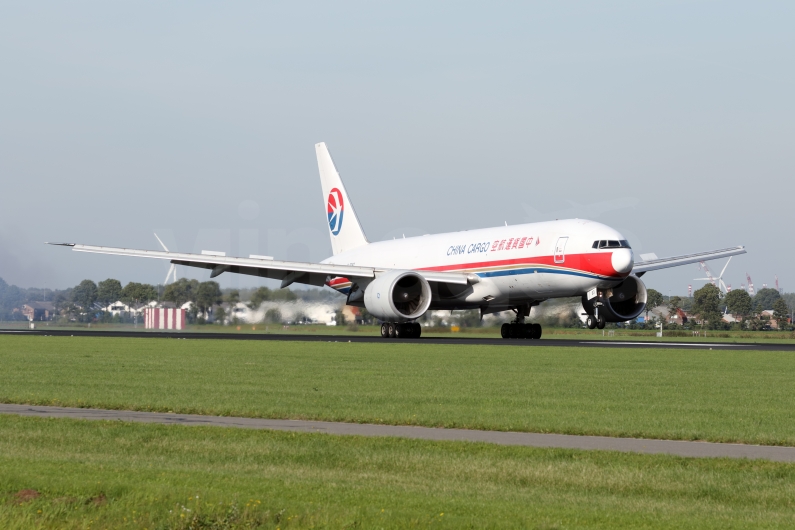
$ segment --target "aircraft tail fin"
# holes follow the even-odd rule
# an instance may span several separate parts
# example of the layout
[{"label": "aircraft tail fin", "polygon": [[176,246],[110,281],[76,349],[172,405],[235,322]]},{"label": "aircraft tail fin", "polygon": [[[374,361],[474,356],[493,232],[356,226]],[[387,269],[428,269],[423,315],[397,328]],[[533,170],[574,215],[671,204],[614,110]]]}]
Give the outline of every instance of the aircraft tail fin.
[{"label": "aircraft tail fin", "polygon": [[368,241],[360,225],[343,183],[336,169],[333,161],[325,143],[319,143],[315,145],[324,201],[326,207],[330,238],[334,255],[368,244]]}]

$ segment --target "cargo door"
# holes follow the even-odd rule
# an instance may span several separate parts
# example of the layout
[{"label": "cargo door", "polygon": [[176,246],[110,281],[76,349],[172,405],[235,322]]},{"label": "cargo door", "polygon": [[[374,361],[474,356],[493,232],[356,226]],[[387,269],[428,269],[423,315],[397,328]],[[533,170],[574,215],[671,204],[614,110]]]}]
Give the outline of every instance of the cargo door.
[{"label": "cargo door", "polygon": [[555,246],[554,257],[554,263],[565,263],[565,247],[569,236],[562,236],[564,237],[559,237]]}]

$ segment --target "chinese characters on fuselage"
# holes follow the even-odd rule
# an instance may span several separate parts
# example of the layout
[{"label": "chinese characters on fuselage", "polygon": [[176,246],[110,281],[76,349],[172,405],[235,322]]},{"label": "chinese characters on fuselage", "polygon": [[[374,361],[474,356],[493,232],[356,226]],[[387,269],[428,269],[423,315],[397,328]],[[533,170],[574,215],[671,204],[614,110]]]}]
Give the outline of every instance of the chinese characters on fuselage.
[{"label": "chinese characters on fuselage", "polygon": [[449,246],[446,252],[447,256],[452,256],[466,254],[472,254],[511,250],[528,248],[533,245],[537,246],[540,242],[540,237],[526,237],[519,237],[506,239],[496,240],[492,242],[486,242]]}]

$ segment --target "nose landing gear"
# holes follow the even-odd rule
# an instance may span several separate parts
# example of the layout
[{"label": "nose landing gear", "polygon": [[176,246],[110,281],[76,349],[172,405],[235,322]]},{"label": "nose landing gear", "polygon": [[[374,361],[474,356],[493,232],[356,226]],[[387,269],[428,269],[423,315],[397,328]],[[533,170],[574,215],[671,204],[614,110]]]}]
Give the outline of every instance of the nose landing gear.
[{"label": "nose landing gear", "polygon": [[601,329],[605,329],[605,320],[601,317],[596,317],[592,315],[589,315],[586,321],[586,326],[587,324],[588,329],[594,329],[596,328]]}]

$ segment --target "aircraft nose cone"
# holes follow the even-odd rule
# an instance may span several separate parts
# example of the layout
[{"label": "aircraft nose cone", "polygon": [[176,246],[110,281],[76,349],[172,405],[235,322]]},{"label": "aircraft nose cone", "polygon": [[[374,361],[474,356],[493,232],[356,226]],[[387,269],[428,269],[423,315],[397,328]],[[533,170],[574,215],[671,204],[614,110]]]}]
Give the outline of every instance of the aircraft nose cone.
[{"label": "aircraft nose cone", "polygon": [[615,271],[619,273],[629,273],[632,269],[634,262],[632,250],[628,249],[622,249],[612,252],[612,265]]}]

